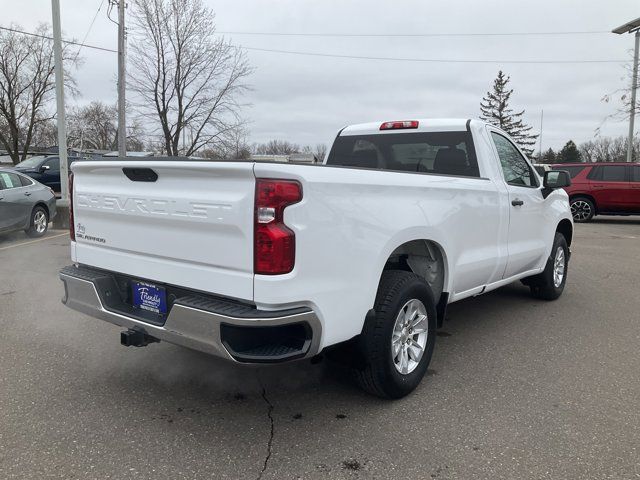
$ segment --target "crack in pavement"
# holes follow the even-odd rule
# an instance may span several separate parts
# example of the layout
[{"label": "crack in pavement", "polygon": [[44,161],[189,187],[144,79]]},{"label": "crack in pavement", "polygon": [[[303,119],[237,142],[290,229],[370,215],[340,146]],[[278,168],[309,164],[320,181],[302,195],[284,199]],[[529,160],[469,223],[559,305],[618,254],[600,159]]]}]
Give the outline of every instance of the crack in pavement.
[{"label": "crack in pavement", "polygon": [[272,451],[272,446],[274,435],[274,422],[273,413],[274,407],[267,397],[266,392],[266,388],[262,384],[262,397],[266,403],[268,407],[267,414],[270,421],[270,435],[267,444],[267,453],[264,460],[263,466],[257,477],[257,480],[261,480],[268,466],[268,463],[271,457]]}]

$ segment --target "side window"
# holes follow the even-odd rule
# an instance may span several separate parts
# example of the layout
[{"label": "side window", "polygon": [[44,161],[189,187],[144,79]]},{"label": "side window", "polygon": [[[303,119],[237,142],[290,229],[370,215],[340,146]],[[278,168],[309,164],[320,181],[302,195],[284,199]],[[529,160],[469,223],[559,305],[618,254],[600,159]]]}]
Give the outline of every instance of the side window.
[{"label": "side window", "polygon": [[632,181],[635,182],[640,182],[640,166],[633,166],[632,169]]},{"label": "side window", "polygon": [[60,162],[59,158],[53,158],[44,162],[42,166],[48,166],[50,171],[59,171],[60,169]]},{"label": "side window", "polygon": [[572,179],[576,177],[579,173],[583,171],[585,167],[583,166],[558,166],[556,167],[552,167],[553,170],[562,170],[567,171]]},{"label": "side window", "polygon": [[619,182],[626,181],[625,172],[626,174],[626,166],[618,165],[602,166],[602,181]]},{"label": "side window", "polygon": [[491,131],[492,137],[498,153],[505,180],[508,184],[517,186],[538,187],[537,181],[534,176],[528,163],[513,144],[507,139],[501,135]]},{"label": "side window", "polygon": [[3,189],[8,189],[20,187],[22,186],[19,176],[17,174],[11,173],[2,172],[0,175],[0,184]]},{"label": "side window", "polygon": [[596,166],[594,166],[590,171],[587,176],[587,179],[592,180],[601,180],[602,178],[602,167]]},{"label": "side window", "polygon": [[19,178],[21,182],[22,186],[29,186],[33,185],[34,182],[28,177],[21,175],[19,175]]}]

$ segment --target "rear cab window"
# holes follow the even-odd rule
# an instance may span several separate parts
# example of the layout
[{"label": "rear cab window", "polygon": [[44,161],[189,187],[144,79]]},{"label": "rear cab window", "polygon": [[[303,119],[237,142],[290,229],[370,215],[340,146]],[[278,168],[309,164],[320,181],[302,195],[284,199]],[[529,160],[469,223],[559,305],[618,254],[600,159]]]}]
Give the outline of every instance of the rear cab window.
[{"label": "rear cab window", "polygon": [[480,177],[477,159],[471,133],[467,131],[456,131],[452,132],[429,132],[393,133],[366,135],[353,135],[337,136],[327,160],[326,165],[386,170],[402,172],[424,173],[470,177]]}]

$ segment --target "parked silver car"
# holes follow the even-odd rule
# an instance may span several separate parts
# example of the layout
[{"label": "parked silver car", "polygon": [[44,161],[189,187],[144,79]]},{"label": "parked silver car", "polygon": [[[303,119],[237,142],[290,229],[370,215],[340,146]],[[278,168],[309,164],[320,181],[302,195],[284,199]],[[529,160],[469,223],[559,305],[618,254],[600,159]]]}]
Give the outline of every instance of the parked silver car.
[{"label": "parked silver car", "polygon": [[56,216],[56,202],[54,193],[52,189],[39,183],[27,176],[7,168],[0,168],[0,233],[23,229],[29,236],[36,237],[44,236],[48,228],[48,223]]}]

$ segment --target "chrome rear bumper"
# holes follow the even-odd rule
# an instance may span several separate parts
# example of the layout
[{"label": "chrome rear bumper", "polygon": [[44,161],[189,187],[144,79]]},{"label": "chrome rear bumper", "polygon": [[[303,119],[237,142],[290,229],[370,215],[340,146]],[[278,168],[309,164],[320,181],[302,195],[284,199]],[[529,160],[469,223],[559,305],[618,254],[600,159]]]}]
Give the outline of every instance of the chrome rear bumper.
[{"label": "chrome rear bumper", "polygon": [[[239,363],[278,363],[312,356],[318,353],[321,334],[321,323],[313,311],[305,307],[275,311],[258,310],[252,306],[195,294],[177,298],[173,301],[163,325],[151,323],[113,307],[113,297],[119,293],[113,273],[80,266],[69,266],[61,270],[59,276],[66,288],[62,301],[67,307],[124,328],[143,332],[154,338],[197,350]],[[293,341],[289,338],[281,338],[283,334],[291,336],[291,327],[295,326],[297,332],[307,331],[304,339]],[[260,346],[260,338],[269,338],[271,343]],[[222,331],[228,332],[225,339]]]}]

